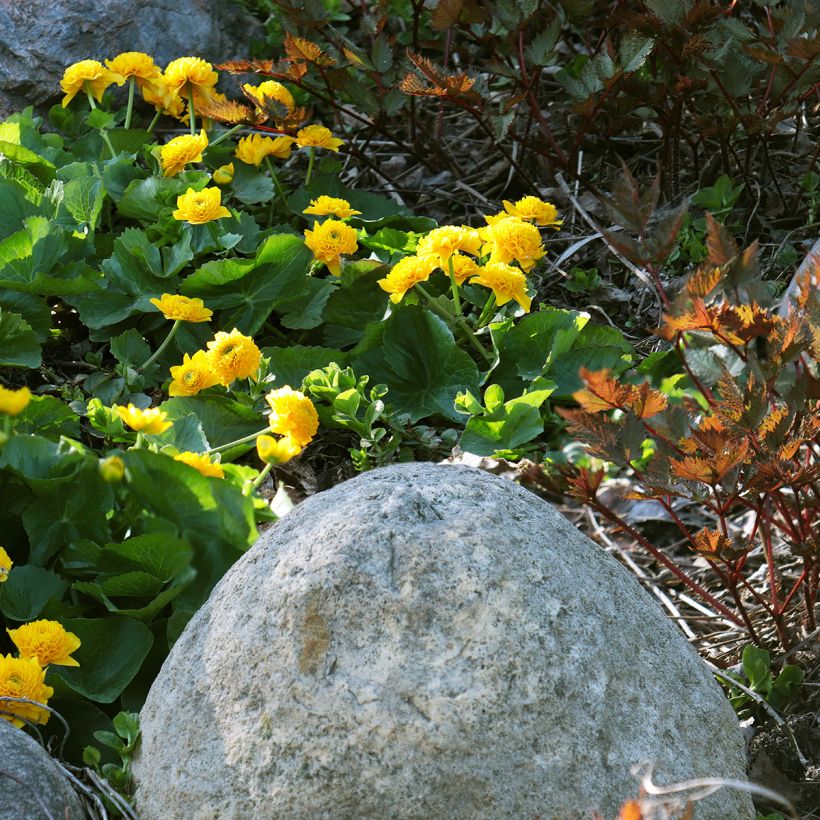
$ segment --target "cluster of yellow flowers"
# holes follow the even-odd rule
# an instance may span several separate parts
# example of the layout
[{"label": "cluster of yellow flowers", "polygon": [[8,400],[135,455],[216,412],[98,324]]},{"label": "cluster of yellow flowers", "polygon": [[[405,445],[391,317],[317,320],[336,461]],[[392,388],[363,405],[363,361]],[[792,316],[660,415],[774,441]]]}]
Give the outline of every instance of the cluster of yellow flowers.
[{"label": "cluster of yellow flowers", "polygon": [[[467,281],[487,287],[492,291],[499,307],[514,299],[526,312],[530,310],[532,298],[528,295],[526,275],[546,253],[538,226],[557,228],[562,224],[554,205],[529,195],[514,204],[504,200],[505,211],[497,214],[485,216],[486,226],[481,228],[465,226],[444,226],[433,230],[419,241],[415,255],[400,260],[378,284],[388,293],[392,302],[398,303],[412,287],[428,280],[434,271],[439,269],[452,274],[457,286]],[[483,259],[482,265],[470,257]]]},{"label": "cluster of yellow flowers", "polygon": [[332,275],[341,276],[341,256],[355,253],[358,248],[357,231],[343,221],[362,212],[353,209],[346,200],[323,195],[311,201],[308,208],[304,209],[303,213],[320,217],[327,216],[337,217],[315,223],[313,229],[305,229],[305,244],[312,252],[316,260],[325,264]]},{"label": "cluster of yellow flowers", "polygon": [[[66,631],[59,622],[48,620],[38,620],[24,625],[16,629],[7,629],[7,633],[18,651],[17,658],[10,654],[0,657],[0,716],[20,728],[27,722],[44,725],[51,715],[45,707],[53,693],[53,688],[45,684],[45,676],[48,665],[79,666],[78,662],[70,656],[82,645],[80,639],[74,634]],[[4,549],[0,547],[0,567],[6,568],[0,575],[0,581],[5,580],[12,563]],[[5,698],[25,699],[32,702],[22,702]]]}]

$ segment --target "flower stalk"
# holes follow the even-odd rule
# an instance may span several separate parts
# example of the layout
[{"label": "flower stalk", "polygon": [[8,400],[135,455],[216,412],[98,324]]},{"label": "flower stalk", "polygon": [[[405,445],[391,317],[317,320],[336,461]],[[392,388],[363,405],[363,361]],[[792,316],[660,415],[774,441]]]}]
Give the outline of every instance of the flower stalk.
[{"label": "flower stalk", "polygon": [[146,370],[150,365],[154,363],[171,342],[175,335],[182,321],[178,319],[174,321],[171,329],[163,342],[155,352],[139,369],[140,372]]}]

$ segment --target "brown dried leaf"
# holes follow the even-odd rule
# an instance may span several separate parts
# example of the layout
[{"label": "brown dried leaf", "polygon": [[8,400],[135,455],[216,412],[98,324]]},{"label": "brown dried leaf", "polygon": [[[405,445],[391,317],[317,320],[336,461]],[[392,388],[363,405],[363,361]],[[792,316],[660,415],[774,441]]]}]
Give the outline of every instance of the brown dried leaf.
[{"label": "brown dried leaf", "polygon": [[250,107],[236,101],[226,100],[207,100],[199,104],[197,110],[201,115],[210,119],[214,119],[225,124],[234,125],[243,124],[255,126],[266,121],[267,116],[255,107]]},{"label": "brown dried leaf", "polygon": [[321,67],[334,65],[335,61],[315,43],[300,37],[295,37],[286,32],[284,43],[284,47],[287,61],[301,63],[309,63]]}]

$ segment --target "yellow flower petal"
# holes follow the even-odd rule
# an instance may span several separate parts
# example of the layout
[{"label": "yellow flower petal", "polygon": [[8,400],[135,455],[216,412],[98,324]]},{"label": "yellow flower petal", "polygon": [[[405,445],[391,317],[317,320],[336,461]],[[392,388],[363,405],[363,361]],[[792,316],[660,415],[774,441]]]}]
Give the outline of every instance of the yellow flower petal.
[{"label": "yellow flower petal", "polygon": [[183,170],[186,164],[202,161],[202,154],[208,145],[208,138],[204,128],[199,135],[181,135],[172,139],[160,148],[160,160],[164,177],[173,176]]},{"label": "yellow flower petal", "polygon": [[322,195],[315,199],[310,201],[309,207],[303,210],[303,213],[312,215],[323,216],[332,216],[338,219],[346,219],[362,213],[360,211],[352,209],[349,202],[343,199]]},{"label": "yellow flower petal", "polygon": [[305,244],[313,253],[315,259],[324,263],[334,275],[341,276],[341,255],[355,253],[358,248],[356,230],[343,222],[337,220],[329,219],[322,223],[314,225],[313,230],[305,230]]},{"label": "yellow flower petal", "polygon": [[80,647],[82,641],[74,634],[66,631],[60,623],[50,620],[36,620],[13,630],[6,630],[22,658],[36,658],[42,668],[50,665],[79,666],[78,662],[69,656]]},{"label": "yellow flower petal", "polygon": [[161,433],[170,428],[173,422],[167,420],[167,414],[158,408],[150,408],[143,410],[130,403],[127,407],[115,405],[113,408],[124,423],[134,431],[152,435]]},{"label": "yellow flower petal", "polygon": [[284,463],[299,455],[302,451],[302,448],[287,436],[281,439],[276,440],[273,436],[261,435],[256,440],[257,451],[259,456],[262,461],[268,464],[279,464]]},{"label": "yellow flower petal", "polygon": [[[36,703],[46,705],[53,692],[53,688],[45,685],[44,681],[46,670],[40,666],[36,658],[15,658],[10,655],[0,656],[0,717],[10,722],[18,728],[23,727],[27,721],[37,724],[46,724],[51,714]],[[3,698],[24,698],[36,702],[35,704],[4,700]]]},{"label": "yellow flower petal", "polygon": [[8,389],[0,386],[0,414],[15,416],[19,414],[29,403],[31,399],[31,392],[26,386],[15,390]]},{"label": "yellow flower petal", "polygon": [[205,351],[199,350],[191,357],[186,353],[183,357],[183,364],[170,368],[172,379],[168,391],[170,396],[191,396],[220,382],[219,376],[211,369],[210,359]]},{"label": "yellow flower petal", "polygon": [[196,453],[186,451],[174,456],[174,460],[179,461],[188,465],[199,471],[202,475],[209,477],[224,478],[224,472],[221,464],[217,461],[211,461],[210,457],[204,453]]},{"label": "yellow flower petal", "polygon": [[269,417],[269,424],[271,431],[289,438],[300,447],[306,446],[313,438],[319,428],[319,420],[317,412],[311,400],[301,392],[287,386],[270,392],[265,397],[271,408],[271,413]]},{"label": "yellow flower petal", "polygon": [[159,298],[150,298],[150,303],[156,306],[163,314],[166,319],[197,323],[209,321],[212,316],[212,310],[205,308],[202,300],[198,298],[190,298],[180,295],[174,295],[165,293]]},{"label": "yellow flower petal", "polygon": [[237,379],[251,378],[255,375],[261,362],[261,352],[251,337],[243,335],[235,327],[230,333],[222,332],[217,332],[214,339],[207,343],[208,351],[207,355],[209,367],[222,384],[226,386]]},{"label": "yellow flower petal", "polygon": [[394,266],[385,278],[377,281],[380,288],[390,294],[390,302],[399,303],[403,297],[414,285],[426,281],[438,266],[438,259],[433,256],[410,256],[402,259]]},{"label": "yellow flower petal", "polygon": [[334,138],[330,130],[323,126],[319,125],[310,125],[298,131],[296,139],[296,143],[300,148],[309,147],[328,149],[334,151],[338,151],[340,146],[344,144],[343,140]]},{"label": "yellow flower petal", "polygon": [[221,191],[217,188],[205,188],[199,192],[189,187],[185,193],[177,198],[177,209],[173,213],[174,218],[180,221],[185,221],[191,224],[204,224],[219,219],[231,216],[230,210],[221,205]]}]

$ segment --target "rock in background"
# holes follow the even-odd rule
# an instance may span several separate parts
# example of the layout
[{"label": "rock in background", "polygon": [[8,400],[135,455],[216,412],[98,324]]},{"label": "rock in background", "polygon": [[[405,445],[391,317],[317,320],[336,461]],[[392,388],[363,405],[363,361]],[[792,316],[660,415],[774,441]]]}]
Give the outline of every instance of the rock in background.
[{"label": "rock in background", "polygon": [[[465,467],[412,464],[374,470],[307,500],[270,529],[228,573],[179,639],[154,684],[142,714],[142,747],[134,766],[137,808],[143,820],[179,818],[466,818],[585,817],[592,806],[614,817],[622,801],[638,794],[629,768],[643,760],[655,761],[656,783],[705,776],[744,779],[744,746],[734,713],[702,661],[633,576],[540,499],[508,481]],[[697,806],[698,820],[744,820],[755,816],[748,796],[723,790]]]},{"label": "rock in background", "polygon": [[81,820],[86,816],[81,804],[69,781],[54,761],[34,739],[5,720],[0,718],[0,817],[4,820],[46,820],[50,817],[62,820]]},{"label": "rock in background", "polygon": [[230,0],[49,0],[0,0],[0,117],[30,105],[40,106],[59,101],[62,95],[58,84],[66,66],[84,59],[109,59],[124,51],[142,51],[151,55],[161,67],[179,56],[197,56],[217,61],[250,56],[250,41],[259,34],[259,22]]}]

